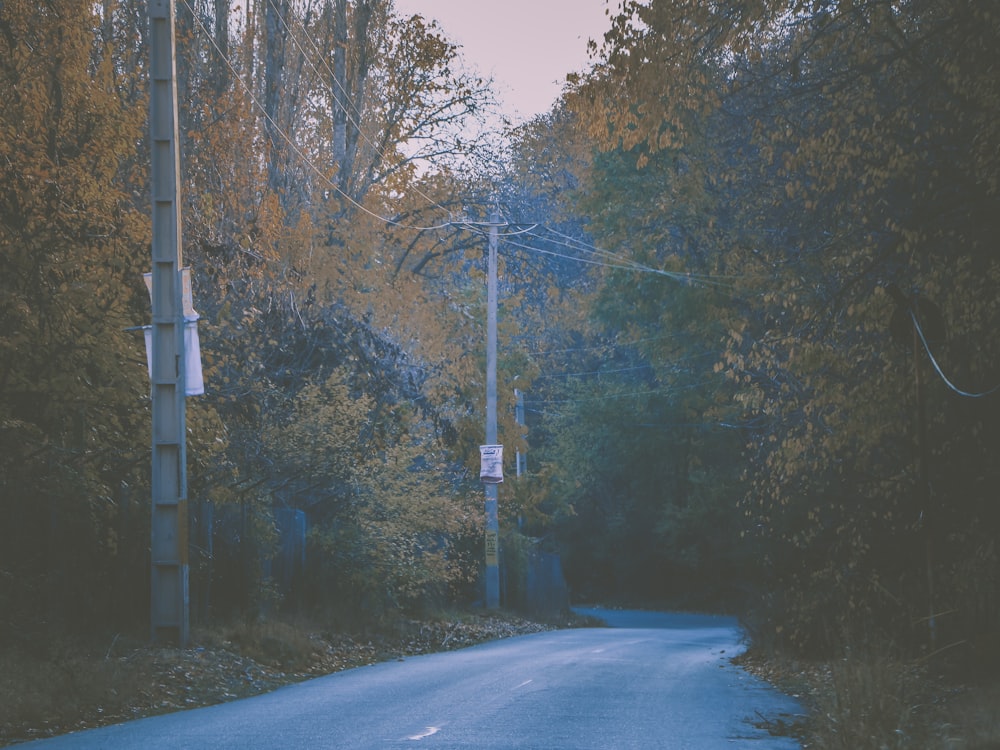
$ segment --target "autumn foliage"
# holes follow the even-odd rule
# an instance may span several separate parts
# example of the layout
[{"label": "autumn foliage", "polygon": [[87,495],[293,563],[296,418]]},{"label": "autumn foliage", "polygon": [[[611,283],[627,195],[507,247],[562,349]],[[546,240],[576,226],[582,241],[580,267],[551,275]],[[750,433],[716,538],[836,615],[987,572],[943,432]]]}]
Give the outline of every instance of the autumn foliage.
[{"label": "autumn foliage", "polygon": [[[468,319],[448,322],[448,302],[435,286],[452,272],[433,259],[462,256],[470,243],[420,228],[443,223],[454,200],[449,162],[468,150],[461,126],[490,107],[486,82],[452,67],[456,50],[432,23],[396,17],[389,2],[352,3],[336,0],[321,5],[261,2],[239,10],[224,3],[176,3],[177,75],[183,156],[184,261],[192,267],[207,394],[187,402],[193,620],[239,612],[252,615],[305,604],[364,616],[449,598],[475,579],[476,565],[465,549],[480,517],[479,488],[453,443],[471,409],[455,386],[476,336],[461,331]],[[0,511],[0,633],[24,636],[38,623],[105,622],[143,618],[148,606],[149,399],[141,327],[150,315],[141,275],[149,266],[145,4],[56,0],[38,7],[6,2],[0,9],[1,97],[0,280]],[[271,579],[286,510],[309,517],[308,557],[297,571],[294,593]]]},{"label": "autumn foliage", "polygon": [[[819,652],[849,634],[886,634],[907,646],[930,648],[988,640],[1000,617],[996,448],[1000,443],[1000,269],[996,249],[1000,218],[1000,89],[994,63],[1000,20],[994,4],[960,0],[770,0],[625,2],[617,12],[588,73],[574,76],[554,110],[499,137],[489,82],[468,71],[444,30],[422,17],[399,18],[389,0],[229,3],[181,0],[176,3],[185,261],[193,270],[207,392],[187,405],[194,617],[295,608],[374,615],[475,594],[481,556],[481,489],[476,476],[484,410],[485,222],[500,207],[500,428],[512,475],[514,452],[528,452],[529,480],[504,485],[500,518],[511,548],[559,552],[575,594],[747,611],[755,634]],[[23,634],[40,621],[142,619],[148,603],[149,401],[140,327],[150,315],[140,276],[149,264],[145,10],[141,3],[52,1],[0,4],[0,633]],[[277,584],[275,562],[287,512],[308,518],[307,553],[290,591]],[[515,423],[513,389],[527,394],[526,426]]]},{"label": "autumn foliage", "polygon": [[[650,364],[682,360],[710,348],[717,354],[685,377],[675,364],[668,375],[716,395],[691,411],[741,431],[745,464],[728,502],[744,516],[739,543],[755,556],[765,633],[807,648],[826,647],[851,632],[882,632],[901,642],[951,644],[995,629],[998,607],[996,461],[1000,372],[997,237],[999,89],[990,59],[1000,32],[1000,16],[992,4],[961,2],[858,2],[627,3],[606,39],[601,66],[569,99],[605,152],[593,170],[597,190],[625,190],[628,214],[612,203],[600,208],[598,237],[630,247],[644,263],[692,272],[689,288],[663,289],[665,282],[636,284],[623,273],[608,274],[608,311],[647,334],[675,338]],[[707,466],[723,444],[701,436],[686,442]]]}]

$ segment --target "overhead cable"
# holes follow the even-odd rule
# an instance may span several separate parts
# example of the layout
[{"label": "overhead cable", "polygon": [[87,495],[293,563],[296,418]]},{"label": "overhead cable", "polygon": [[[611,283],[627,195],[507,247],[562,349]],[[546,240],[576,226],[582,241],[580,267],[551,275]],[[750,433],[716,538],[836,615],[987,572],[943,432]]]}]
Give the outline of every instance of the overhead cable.
[{"label": "overhead cable", "polygon": [[934,356],[917,317],[911,308],[909,314],[925,350],[935,370],[941,379],[952,391],[961,396],[969,398],[982,398],[991,395],[1000,390],[1000,384],[986,391],[977,393],[968,392],[959,388],[946,376],[938,362]]},{"label": "overhead cable", "polygon": [[719,279],[732,279],[737,277],[716,275],[698,274],[687,272],[673,272],[655,268],[629,258],[621,254],[604,249],[578,239],[547,226],[542,226],[543,230],[560,238],[556,240],[539,235],[533,235],[539,240],[607,258],[616,263],[622,263],[635,270],[667,276],[676,280],[719,286],[730,286],[730,282],[724,282]]}]

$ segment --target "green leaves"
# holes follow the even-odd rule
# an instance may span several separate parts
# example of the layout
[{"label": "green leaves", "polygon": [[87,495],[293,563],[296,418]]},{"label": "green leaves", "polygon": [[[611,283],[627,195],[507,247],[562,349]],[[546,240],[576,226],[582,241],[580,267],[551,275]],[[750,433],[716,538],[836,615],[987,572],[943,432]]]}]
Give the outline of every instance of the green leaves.
[{"label": "green leaves", "polygon": [[[982,487],[996,463],[986,458],[997,405],[976,413],[949,399],[922,355],[915,361],[891,342],[888,329],[892,311],[880,287],[891,280],[917,290],[948,310],[950,342],[938,346],[955,368],[977,366],[998,374],[997,309],[979,303],[998,298],[996,254],[986,248],[997,231],[996,163],[998,94],[986,53],[1000,38],[999,20],[972,3],[914,2],[903,13],[892,3],[806,5],[792,2],[682,3],[654,2],[624,6],[604,49],[605,63],[569,99],[607,153],[598,159],[588,209],[604,244],[631,248],[636,257],[657,267],[706,273],[715,281],[711,288],[669,291],[609,273],[598,310],[614,327],[637,326],[646,336],[684,331],[671,354],[675,359],[716,345],[715,373],[727,375],[732,402],[742,411],[723,418],[747,427],[743,458],[750,485],[742,503],[748,532],[775,562],[773,574],[796,602],[794,634],[804,642],[819,634],[804,631],[811,618],[834,617],[844,604],[885,622],[906,617],[886,591],[903,592],[911,614],[922,609],[920,571],[904,562],[919,555],[928,533],[947,559],[962,560],[967,552],[951,544],[943,525],[955,530],[999,522]],[[924,507],[916,445],[922,439],[930,447],[930,507]],[[916,415],[913,366],[921,369],[928,426],[922,438]],[[671,510],[663,528],[684,524],[683,515]],[[933,514],[936,523],[924,530],[921,513]],[[950,582],[944,562],[933,575]],[[955,606],[971,613],[971,600]]]}]

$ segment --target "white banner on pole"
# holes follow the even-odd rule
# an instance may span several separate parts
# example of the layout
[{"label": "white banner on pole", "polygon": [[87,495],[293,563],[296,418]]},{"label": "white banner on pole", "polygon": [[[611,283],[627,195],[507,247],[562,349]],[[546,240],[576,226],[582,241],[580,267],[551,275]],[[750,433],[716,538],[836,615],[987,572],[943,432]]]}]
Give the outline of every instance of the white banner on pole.
[{"label": "white banner on pole", "polygon": [[[204,395],[204,382],[200,351],[200,339],[197,326],[198,315],[192,320],[185,319],[184,337],[185,355],[185,396]],[[143,326],[146,348],[147,368],[152,379],[152,326]]]},{"label": "white banner on pole", "polygon": [[[200,340],[197,324],[200,317],[193,308],[192,284],[190,268],[182,268],[181,272],[182,282],[182,306],[184,314],[184,326],[185,396],[204,395],[204,384],[200,350]],[[143,326],[145,338],[148,370],[152,379],[152,326]],[[143,277],[148,291],[152,298],[152,273],[144,273]]]}]

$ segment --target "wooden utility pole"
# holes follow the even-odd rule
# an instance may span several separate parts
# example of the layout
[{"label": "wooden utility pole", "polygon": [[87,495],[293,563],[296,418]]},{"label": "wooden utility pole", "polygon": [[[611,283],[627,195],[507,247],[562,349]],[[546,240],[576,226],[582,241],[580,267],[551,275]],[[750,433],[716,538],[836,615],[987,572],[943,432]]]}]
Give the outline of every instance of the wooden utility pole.
[{"label": "wooden utility pole", "polygon": [[[497,445],[497,272],[497,266],[499,213],[495,212],[491,215],[488,262],[487,369],[486,381],[487,389],[486,444]],[[490,482],[485,484],[485,504],[486,526],[485,538],[486,558],[486,608],[493,609],[499,608],[499,535],[498,512],[498,484]]]},{"label": "wooden utility pole", "polygon": [[189,573],[187,531],[187,507],[184,319],[180,198],[180,176],[175,49],[175,20],[173,0],[149,0],[150,40],[150,113],[152,226],[152,262],[151,285],[152,321],[151,384],[152,418],[151,618],[153,642],[173,642],[184,647],[189,639]]}]

